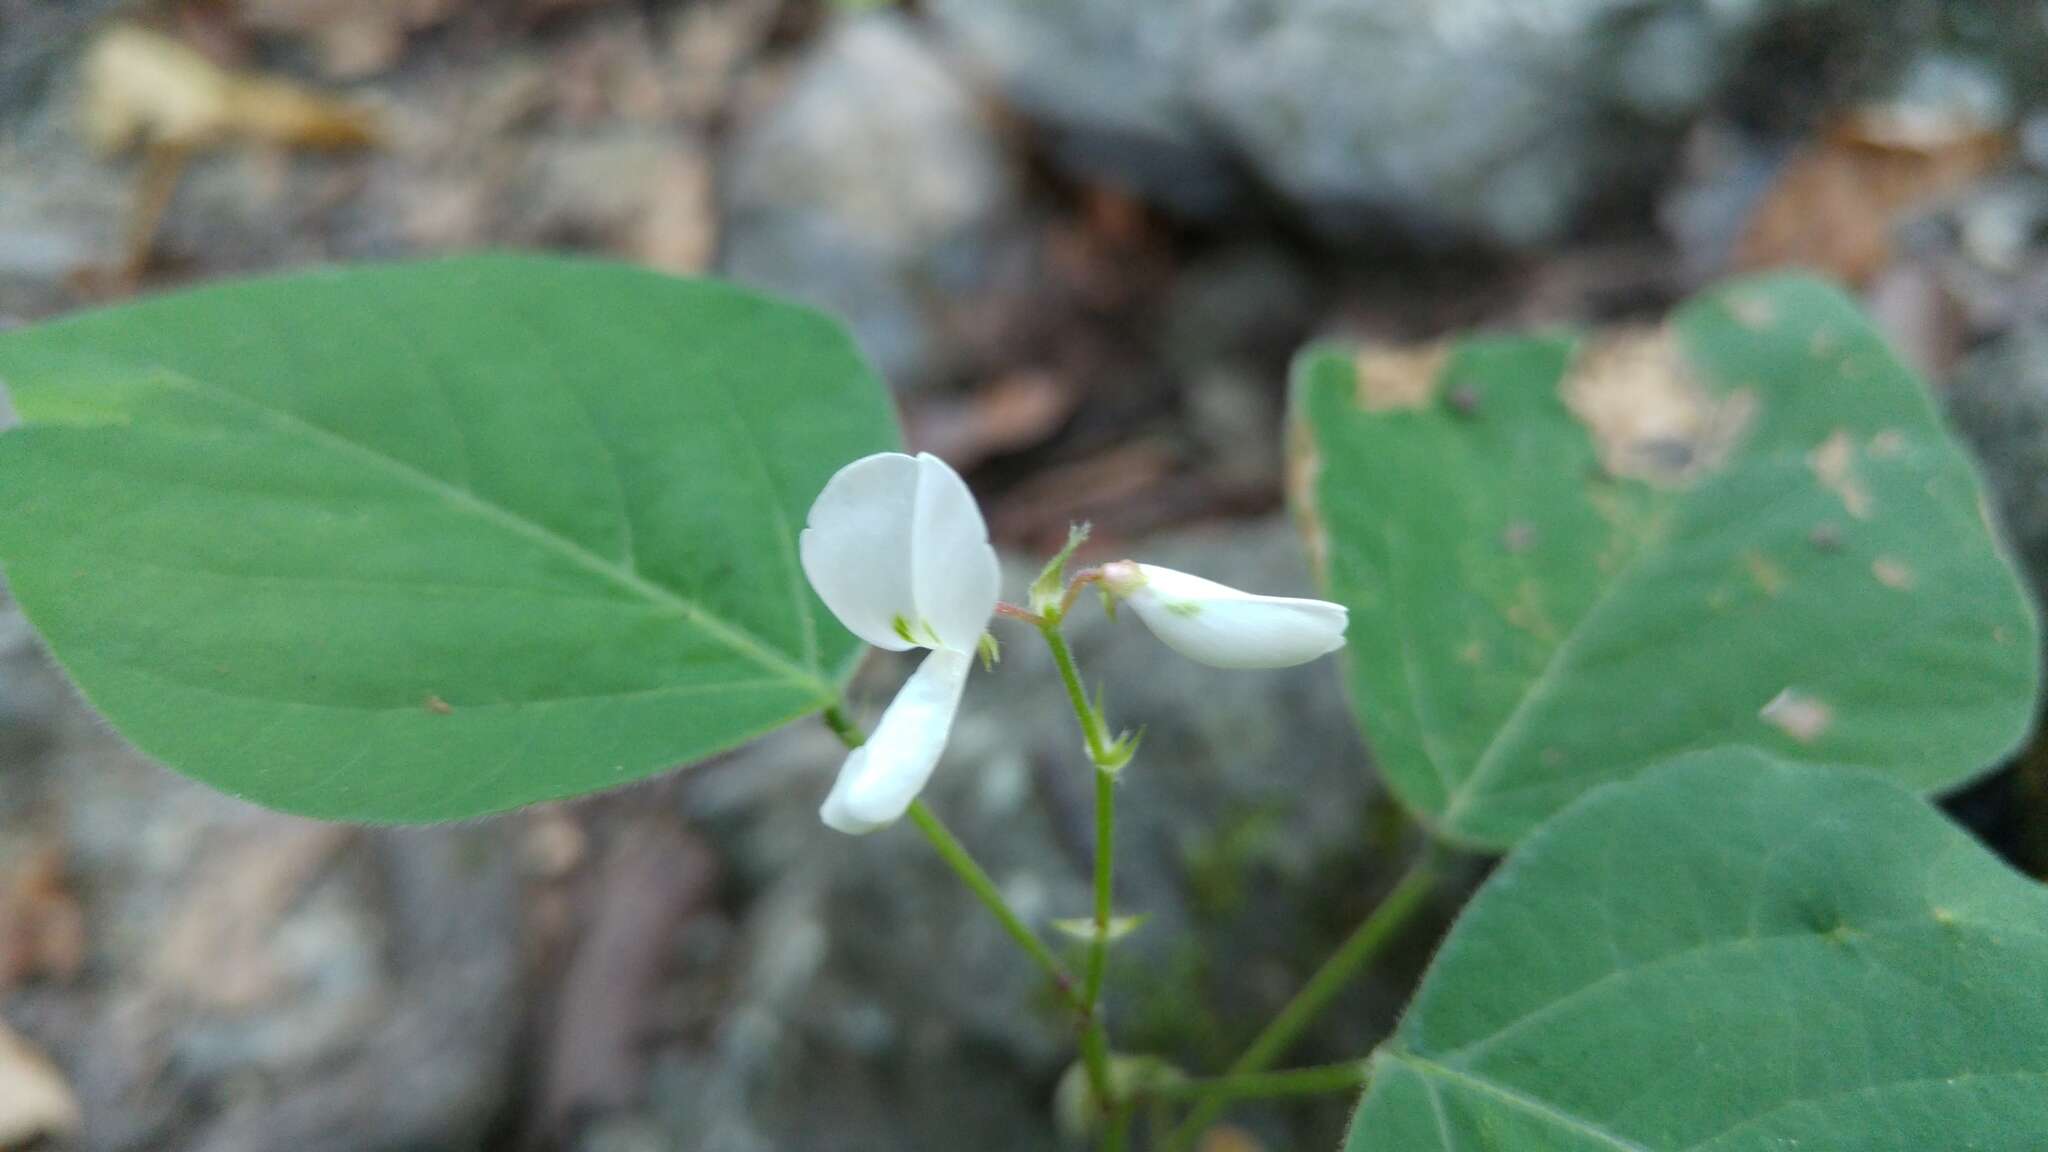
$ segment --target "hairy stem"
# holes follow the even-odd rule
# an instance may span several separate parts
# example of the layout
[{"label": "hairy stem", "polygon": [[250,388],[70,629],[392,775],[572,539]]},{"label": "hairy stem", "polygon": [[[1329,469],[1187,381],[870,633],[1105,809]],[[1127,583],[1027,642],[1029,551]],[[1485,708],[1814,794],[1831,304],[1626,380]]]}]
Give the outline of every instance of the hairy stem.
[{"label": "hairy stem", "polygon": [[1114,836],[1115,781],[1110,772],[1098,769],[1096,773],[1096,839],[1094,869],[1094,897],[1093,914],[1095,933],[1089,952],[1084,978],[1083,1000],[1091,1012],[1099,1002],[1106,970],[1106,956],[1112,916],[1112,875]]},{"label": "hairy stem", "polygon": [[1023,921],[1005,899],[993,881],[958,840],[921,799],[912,803],[908,814],[939,854],[988,910],[997,917],[1006,931],[1027,954],[1045,970],[1064,999],[1086,1018],[1086,1008],[1075,996],[1073,979],[1050,949]]},{"label": "hairy stem", "polygon": [[[1004,898],[994,881],[933,811],[921,799],[913,801],[908,814],[940,856],[984,906],[996,917],[1010,937],[1047,973],[1063,1001],[1075,1011],[1085,1029],[1090,1016],[1078,994],[1074,978],[1046,944],[1030,928]],[[862,730],[835,705],[824,712],[824,721],[849,749],[860,747],[866,739]]]},{"label": "hairy stem", "polygon": [[1081,1002],[1090,1024],[1082,1043],[1083,1057],[1112,1142],[1120,1140],[1121,1124],[1115,1119],[1119,1109],[1108,1071],[1110,1044],[1100,1000],[1105,978],[1112,915],[1115,787],[1111,742],[1103,729],[1102,718],[1089,700],[1070,649],[1060,629],[1060,614],[1050,612],[1039,626],[1058,668],[1095,771],[1096,829],[1093,916],[1095,930],[1088,948]]},{"label": "hairy stem", "polygon": [[1080,725],[1089,759],[1099,767],[1109,760],[1108,739],[1098,715],[1088,699],[1085,688],[1069,647],[1059,627],[1061,616],[1049,614],[1039,626],[1057,666],[1074,712]]}]

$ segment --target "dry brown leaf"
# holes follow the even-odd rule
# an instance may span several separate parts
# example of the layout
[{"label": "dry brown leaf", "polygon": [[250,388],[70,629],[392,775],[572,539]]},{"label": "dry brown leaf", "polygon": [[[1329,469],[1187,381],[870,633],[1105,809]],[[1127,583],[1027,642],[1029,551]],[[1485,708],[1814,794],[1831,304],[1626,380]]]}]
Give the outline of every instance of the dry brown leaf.
[{"label": "dry brown leaf", "polygon": [[1985,124],[1915,109],[1894,107],[1861,111],[1842,119],[1794,156],[1751,216],[1736,249],[1735,264],[1744,270],[1789,265],[1819,270],[1860,286],[1889,263],[1893,227],[1901,216],[1958,190],[1999,162],[2009,146],[2006,135]]},{"label": "dry brown leaf", "polygon": [[697,274],[707,269],[715,258],[719,233],[716,184],[710,160],[702,150],[678,149],[662,158],[649,187],[647,203],[631,248],[639,261],[652,267],[678,274]]},{"label": "dry brown leaf", "polygon": [[226,71],[178,40],[131,25],[116,25],[100,36],[86,53],[83,115],[87,136],[99,150],[112,154],[141,144],[195,151],[241,142],[258,142],[305,149],[342,150],[369,146],[378,140],[375,120],[367,110],[334,100],[280,79]]},{"label": "dry brown leaf", "polygon": [[922,400],[911,407],[908,416],[909,441],[920,450],[932,452],[965,471],[992,457],[1037,445],[1052,435],[1071,415],[1079,398],[1065,379],[1047,372],[1026,370],[1007,375],[963,398],[944,397]]},{"label": "dry brown leaf", "polygon": [[43,1054],[5,1025],[0,1023],[0,1147],[18,1148],[43,1138],[65,1138],[75,1133],[81,1124],[80,1107],[66,1079]]},{"label": "dry brown leaf", "polygon": [[371,146],[379,139],[376,124],[369,111],[336,101],[281,80],[227,71],[181,41],[133,25],[115,24],[90,46],[84,60],[83,126],[89,140],[102,152],[113,153],[139,146],[144,149],[125,257],[107,288],[116,293],[134,287],[145,271],[157,230],[191,155],[235,143],[259,143],[298,149],[343,150]]},{"label": "dry brown leaf", "polygon": [[992,537],[1031,551],[1053,552],[1063,543],[1070,524],[1083,520],[1097,525],[1096,543],[1110,542],[1131,519],[1143,516],[1141,505],[1173,478],[1178,455],[1158,440],[1135,440],[1088,458],[1051,467],[996,499],[988,511]]},{"label": "dry brown leaf", "polygon": [[85,959],[86,939],[83,912],[67,881],[61,854],[53,848],[35,852],[14,871],[0,895],[0,991],[27,980],[46,978],[68,980],[76,976]]}]

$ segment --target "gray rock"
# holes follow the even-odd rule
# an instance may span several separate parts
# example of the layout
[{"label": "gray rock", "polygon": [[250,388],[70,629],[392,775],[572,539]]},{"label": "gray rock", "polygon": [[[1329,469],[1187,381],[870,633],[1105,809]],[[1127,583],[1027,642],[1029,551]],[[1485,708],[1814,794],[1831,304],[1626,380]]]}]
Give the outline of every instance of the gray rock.
[{"label": "gray rock", "polygon": [[[1080,0],[933,0],[932,11],[953,39],[981,59],[1020,109],[1051,126],[1061,154],[1089,174],[1122,180],[1164,203],[1205,214],[1232,201],[1227,172],[1239,165],[1325,231],[1343,237],[1391,230],[1532,245],[1558,238],[1591,204],[1652,183],[1669,164],[1684,127],[1726,96],[1772,91],[1778,117],[1805,98],[1844,99],[1903,94],[1900,90],[1963,75],[1998,101],[2003,85],[2033,83],[2044,36],[1996,2],[1951,4],[1940,22],[1918,17],[1918,6],[1861,5],[1842,0],[1210,0],[1194,4],[1147,0],[1105,6]],[[1830,46],[1824,77],[1771,46],[1813,36],[1820,28]]]},{"label": "gray rock", "polygon": [[12,111],[27,107],[58,66],[95,24],[123,6],[125,0],[0,0],[0,124],[4,124]]},{"label": "gray rock", "polygon": [[[715,839],[750,900],[724,968],[729,1010],[708,1042],[668,1044],[655,1063],[646,1113],[603,1129],[613,1139],[653,1122],[677,1142],[704,1149],[966,1147],[1002,1152],[1055,1148],[1051,1089],[1074,1054],[1067,1022],[1040,976],[907,823],[858,840],[826,831],[815,811],[844,752],[819,726],[801,725],[689,779],[683,797],[694,823]],[[1090,604],[1076,614],[1073,642],[1087,676],[1104,684],[1112,720],[1147,733],[1119,791],[1118,907],[1150,917],[1115,953],[1109,1005],[1119,1045],[1213,1071],[1227,1061],[1393,878],[1401,855],[1372,814],[1387,815],[1330,662],[1274,673],[1226,673],[1173,657],[1130,617],[1110,623]],[[976,673],[946,757],[926,796],[1023,914],[1037,924],[1087,912],[1092,848],[1091,775],[1058,679],[1034,634],[999,624],[1005,656],[993,674]],[[1157,543],[1145,557],[1273,593],[1305,590],[1299,545],[1279,520]],[[1430,935],[1419,930],[1409,951],[1367,979],[1295,1059],[1364,1053],[1389,1024]],[[1284,1146],[1332,1146],[1346,1107],[1252,1114]],[[871,722],[909,661],[879,658],[855,695]],[[1005,579],[1014,592],[1029,578],[1020,564]]]},{"label": "gray rock", "polygon": [[1902,230],[1905,265],[1938,283],[1946,321],[1971,348],[1937,389],[1950,421],[1970,444],[1989,483],[2007,537],[2040,588],[2048,588],[2048,176],[2019,171],[1980,185]]},{"label": "gray rock", "polygon": [[1116,140],[1134,138],[1176,162],[1105,171],[1183,208],[1220,206],[1210,173],[1241,163],[1324,228],[1344,235],[1392,226],[1473,234],[1528,244],[1556,236],[1589,193],[1641,164],[1643,134],[1607,131],[1604,120],[1619,113],[1643,121],[1669,120],[1694,110],[1721,79],[1722,43],[1752,23],[1755,5],[1649,7],[1638,0],[1572,0],[1566,3],[1380,0],[1212,0],[1198,5],[1141,3],[1111,6],[1032,0],[937,0],[933,8],[944,26],[987,59],[1014,101],[1071,137],[1101,139],[1094,152],[1114,156]]},{"label": "gray rock", "polygon": [[991,73],[1014,104],[1050,130],[1053,149],[1073,170],[1134,188],[1184,214],[1207,217],[1229,206],[1245,189],[1240,171],[1201,121],[1190,84],[1191,44],[1206,16],[1198,6],[1137,2],[1108,5],[1084,0],[1045,0],[1035,3],[1000,0],[937,0],[929,7],[946,33]]},{"label": "gray rock", "polygon": [[1949,417],[1974,448],[1993,491],[2011,544],[2033,573],[2037,585],[2048,586],[2048,320],[2025,323],[1966,358],[1943,393]]},{"label": "gray rock", "polygon": [[[1557,236],[1591,190],[1639,166],[1631,140],[1604,138],[1597,125],[1615,99],[1611,73],[1636,45],[1619,26],[1637,5],[1626,0],[1575,0],[1563,3],[1502,3],[1495,0],[1425,4],[1324,1],[1304,4],[1225,3],[1209,6],[1214,21],[1200,57],[1198,102],[1208,118],[1263,176],[1328,229],[1353,232],[1387,217],[1529,245]],[[1711,30],[1702,28],[1688,36],[1682,72],[1699,70],[1694,40]]]},{"label": "gray rock", "polygon": [[857,337],[884,375],[901,386],[916,387],[944,369],[943,352],[931,329],[945,302],[985,276],[1000,233],[1014,214],[1012,171],[982,107],[904,17],[891,11],[843,18],[824,34],[778,103],[735,141],[721,194],[726,228],[722,269],[735,278],[818,304],[847,318]]},{"label": "gray rock", "polygon": [[131,193],[128,166],[103,164],[88,153],[75,127],[75,83],[54,83],[47,98],[0,120],[0,328],[57,312],[76,303],[67,278],[92,263],[118,260]]}]

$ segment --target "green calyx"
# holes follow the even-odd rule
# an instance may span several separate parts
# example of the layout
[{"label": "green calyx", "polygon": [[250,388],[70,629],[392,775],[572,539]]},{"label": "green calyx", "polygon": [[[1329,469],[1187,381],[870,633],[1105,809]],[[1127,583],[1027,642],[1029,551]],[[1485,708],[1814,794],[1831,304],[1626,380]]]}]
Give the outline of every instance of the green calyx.
[{"label": "green calyx", "polygon": [[1048,561],[1029,589],[1029,606],[1031,611],[1042,616],[1056,616],[1065,597],[1065,567],[1075,552],[1089,538],[1090,526],[1083,522],[1071,525],[1066,545]]}]

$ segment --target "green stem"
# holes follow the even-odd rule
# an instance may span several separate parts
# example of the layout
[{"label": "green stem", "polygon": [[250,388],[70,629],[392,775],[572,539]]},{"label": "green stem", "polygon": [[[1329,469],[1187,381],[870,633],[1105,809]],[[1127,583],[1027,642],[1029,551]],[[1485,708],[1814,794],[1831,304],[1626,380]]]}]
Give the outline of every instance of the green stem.
[{"label": "green stem", "polygon": [[1280,1071],[1184,1080],[1164,1080],[1147,1086],[1145,1091],[1162,1098],[1225,1101],[1240,1099],[1319,1095],[1356,1089],[1370,1080],[1369,1062],[1357,1061]]},{"label": "green stem", "polygon": [[1051,950],[1023,921],[1004,898],[994,882],[937,816],[921,799],[912,802],[908,814],[939,854],[1024,951],[1045,970],[1064,999],[1086,1018],[1085,1010],[1076,995],[1072,978]]},{"label": "green stem", "polygon": [[1098,712],[1089,701],[1078,669],[1060,627],[1061,614],[1049,611],[1039,626],[1058,668],[1095,771],[1095,840],[1093,916],[1095,931],[1088,948],[1081,1003],[1089,1026],[1082,1039],[1082,1053],[1097,1100],[1106,1113],[1107,1148],[1121,1144],[1121,1130],[1128,1117],[1118,1120],[1120,1109],[1109,1074],[1110,1041],[1100,1001],[1106,974],[1113,901],[1115,774],[1111,767],[1112,749]]},{"label": "green stem", "polygon": [[[913,801],[907,814],[942,858],[986,908],[997,918],[1007,933],[1048,974],[1061,998],[1075,1011],[1085,1028],[1090,1017],[1077,993],[1075,981],[1052,951],[1025,923],[1006,900],[993,880],[932,810],[921,799]],[[849,749],[861,747],[866,735],[838,706],[825,709],[824,720]]]},{"label": "green stem", "polygon": [[866,736],[858,724],[849,717],[837,704],[826,707],[822,717],[826,724],[849,750],[861,747],[865,742]]},{"label": "green stem", "polygon": [[[1082,1055],[1099,1102],[1107,1112],[1118,1108],[1109,1071],[1110,1046],[1105,1015],[1101,1009],[1101,995],[1105,978],[1111,914],[1114,808],[1114,779],[1108,771],[1096,768],[1096,839],[1094,873],[1095,896],[1094,903],[1095,932],[1088,948],[1080,1010],[1088,1024],[1082,1038]],[[1109,1120],[1110,1142],[1105,1144],[1105,1150],[1121,1145],[1121,1123],[1112,1115]]]},{"label": "green stem", "polygon": [[1115,1108],[1107,1119],[1101,1152],[1123,1152],[1126,1147],[1131,1119],[1131,1111],[1128,1106],[1120,1105]]},{"label": "green stem", "polygon": [[1068,645],[1059,628],[1061,616],[1053,614],[1045,617],[1039,629],[1046,641],[1058,668],[1073,710],[1080,724],[1090,761],[1100,766],[1109,759],[1108,739],[1099,722],[1099,717],[1088,699],[1086,691]]},{"label": "green stem", "polygon": [[[1437,880],[1434,848],[1429,846],[1390,892],[1311,977],[1229,1068],[1225,1078],[1245,1077],[1264,1071],[1292,1045],[1303,1030],[1425,905],[1427,896]],[[1165,1146],[1176,1151],[1191,1148],[1198,1137],[1221,1113],[1228,1099],[1213,1096],[1204,1100],[1175,1131]]]},{"label": "green stem", "polygon": [[1096,772],[1096,836],[1094,870],[1094,909],[1095,935],[1090,946],[1084,980],[1083,1001],[1092,1013],[1100,998],[1106,972],[1107,947],[1113,913],[1112,896],[1112,879],[1114,835],[1115,779],[1111,773],[1098,768]]}]

